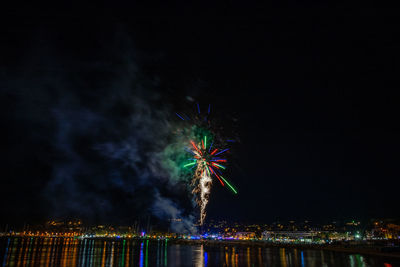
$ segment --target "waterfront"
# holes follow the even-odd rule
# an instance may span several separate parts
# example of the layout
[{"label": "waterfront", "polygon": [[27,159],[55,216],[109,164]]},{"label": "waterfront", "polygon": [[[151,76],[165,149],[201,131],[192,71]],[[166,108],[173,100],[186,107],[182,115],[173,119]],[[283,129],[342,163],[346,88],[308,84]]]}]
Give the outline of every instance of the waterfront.
[{"label": "waterfront", "polygon": [[220,243],[218,246],[198,243],[179,243],[167,240],[129,239],[85,239],[63,238],[1,238],[1,259],[2,266],[125,266],[280,266],[284,267],[297,266],[301,267],[310,266],[355,266],[380,266],[389,267],[400,266],[400,258],[394,258],[364,255],[353,253],[347,253],[313,249],[248,246],[241,244],[236,245]]}]

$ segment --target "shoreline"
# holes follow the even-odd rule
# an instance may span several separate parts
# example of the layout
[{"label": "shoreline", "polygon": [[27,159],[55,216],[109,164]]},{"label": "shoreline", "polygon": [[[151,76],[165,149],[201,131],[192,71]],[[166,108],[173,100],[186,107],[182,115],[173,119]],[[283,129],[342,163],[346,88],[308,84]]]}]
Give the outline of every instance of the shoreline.
[{"label": "shoreline", "polygon": [[[383,246],[362,247],[355,245],[342,246],[340,245],[303,244],[277,243],[259,240],[223,240],[201,239],[197,240],[187,239],[176,239],[172,238],[167,241],[174,244],[199,245],[204,245],[212,247],[231,246],[245,246],[269,248],[286,248],[291,249],[314,250],[323,250],[351,254],[360,254],[365,255],[400,259],[400,251],[386,252],[379,251]],[[100,237],[88,237],[84,239],[99,240],[117,241],[125,240],[125,238]],[[128,240],[150,240],[155,241],[158,239],[134,238],[126,238]],[[77,238],[75,237],[35,237],[38,238]],[[27,237],[15,236],[7,236],[12,238],[25,238]],[[0,238],[5,238],[6,236],[0,236]]]}]

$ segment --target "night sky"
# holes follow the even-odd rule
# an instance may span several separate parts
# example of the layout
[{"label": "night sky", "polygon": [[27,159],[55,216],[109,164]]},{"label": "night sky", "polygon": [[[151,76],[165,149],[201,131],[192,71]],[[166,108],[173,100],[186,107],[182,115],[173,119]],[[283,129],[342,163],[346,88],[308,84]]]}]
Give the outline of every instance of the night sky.
[{"label": "night sky", "polygon": [[203,9],[188,6],[174,7],[160,6],[156,8],[125,4],[110,6],[103,4],[94,8],[61,7],[43,9],[35,6],[7,10],[6,23],[1,26],[0,45],[0,105],[2,141],[0,191],[1,226],[7,223],[39,222],[48,218],[80,217],[90,222],[128,223],[151,214],[165,221],[170,214],[154,214],[153,203],[161,198],[175,216],[188,216],[194,212],[183,184],[170,184],[168,175],[157,171],[157,151],[166,143],[175,112],[195,107],[196,102],[205,105],[211,103],[215,116],[221,118],[226,134],[238,137],[229,158],[228,178],[237,186],[239,194],[235,195],[216,184],[212,189],[207,218],[269,223],[278,220],[303,220],[322,221],[398,217],[399,142],[399,31],[394,12],[364,8],[350,10],[315,8],[290,8],[225,6]]}]

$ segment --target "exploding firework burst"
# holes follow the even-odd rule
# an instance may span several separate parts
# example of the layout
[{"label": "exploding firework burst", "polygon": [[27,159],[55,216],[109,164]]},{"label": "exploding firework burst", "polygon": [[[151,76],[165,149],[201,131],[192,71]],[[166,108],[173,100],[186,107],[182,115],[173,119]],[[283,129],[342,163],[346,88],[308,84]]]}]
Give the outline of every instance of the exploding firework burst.
[{"label": "exploding firework burst", "polygon": [[[185,168],[192,170],[194,170],[191,185],[193,188],[192,192],[196,197],[196,201],[200,209],[200,225],[203,225],[206,215],[206,208],[211,190],[213,178],[216,178],[222,186],[226,186],[235,194],[237,194],[237,190],[222,176],[222,171],[226,169],[225,165],[228,160],[223,156],[230,150],[227,148],[222,148],[218,147],[218,142],[210,130],[210,122],[208,116],[210,113],[210,107],[209,105],[207,114],[204,118],[190,121],[195,122],[191,129],[191,133],[195,130],[196,134],[192,134],[191,138],[188,143],[186,150],[191,156],[183,166]],[[190,120],[190,117],[183,115],[176,114],[181,120]],[[197,103],[198,114],[200,115],[200,108]],[[198,133],[204,133],[202,135]]]}]

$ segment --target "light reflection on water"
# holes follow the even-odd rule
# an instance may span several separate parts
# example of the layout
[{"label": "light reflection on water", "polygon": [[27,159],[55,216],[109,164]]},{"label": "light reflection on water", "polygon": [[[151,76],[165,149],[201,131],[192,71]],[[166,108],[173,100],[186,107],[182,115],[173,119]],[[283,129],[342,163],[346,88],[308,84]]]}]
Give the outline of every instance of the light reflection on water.
[{"label": "light reflection on water", "polygon": [[92,240],[88,239],[82,240],[70,238],[0,238],[0,266],[42,266],[46,267],[53,266],[60,266],[64,267],[73,266],[95,267],[116,266],[120,267],[137,266],[143,267],[154,266],[162,267],[171,266],[193,266],[197,267],[208,266],[230,266],[234,267],[243,266],[310,267],[346,266],[355,267],[380,266],[387,267],[400,266],[400,260],[396,259],[342,253],[319,250],[306,250],[291,248],[274,248],[255,246],[245,246],[241,245],[235,246],[222,244],[218,245],[182,244],[164,240],[155,241],[145,240]]}]

